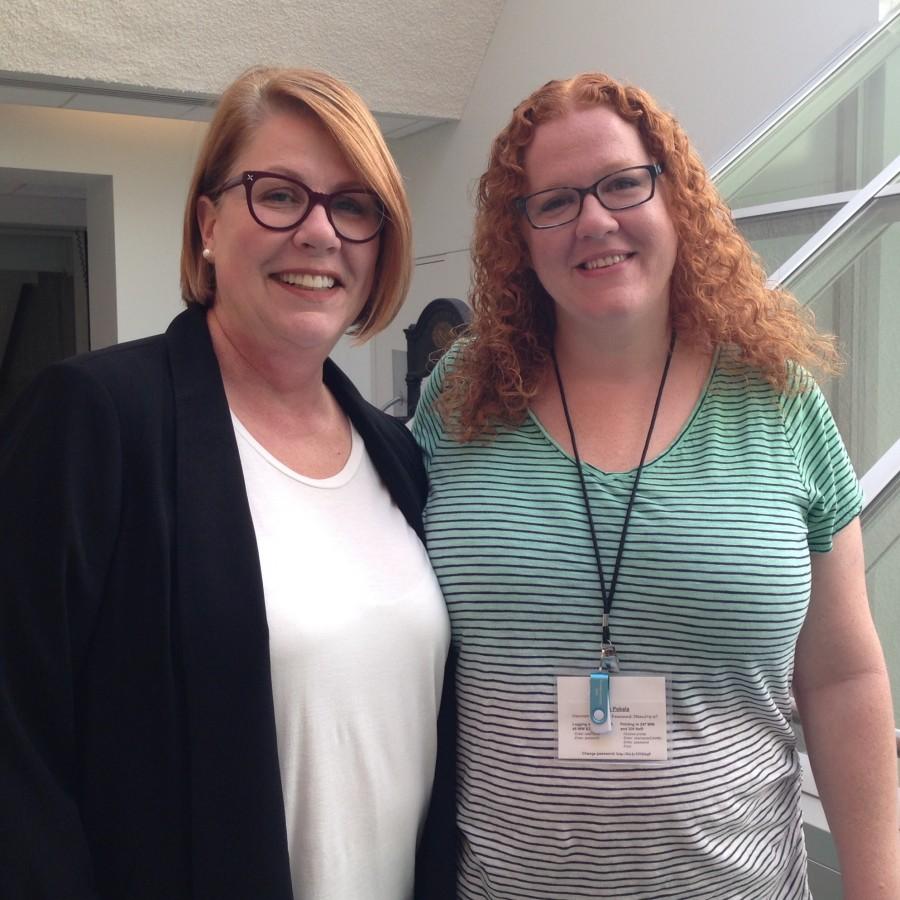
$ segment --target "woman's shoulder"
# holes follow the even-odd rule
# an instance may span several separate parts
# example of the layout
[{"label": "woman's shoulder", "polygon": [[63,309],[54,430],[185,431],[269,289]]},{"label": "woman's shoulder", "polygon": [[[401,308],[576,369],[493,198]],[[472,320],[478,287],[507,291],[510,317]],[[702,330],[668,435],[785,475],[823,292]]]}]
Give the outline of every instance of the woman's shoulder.
[{"label": "woman's shoulder", "polygon": [[152,338],[133,345],[120,345],[55,362],[41,371],[19,396],[0,425],[0,454],[6,464],[1,476],[30,478],[36,473],[47,479],[53,471],[63,471],[76,460],[86,460],[85,471],[102,471],[104,476],[117,469],[126,442],[143,447],[151,445],[154,426],[161,419],[159,414],[147,414],[164,392],[152,389],[136,375],[135,360],[155,355]]},{"label": "woman's shoulder", "polygon": [[720,348],[716,366],[716,389],[710,392],[712,397],[733,407],[737,404],[753,410],[755,414],[764,415],[782,431],[796,450],[802,446],[840,444],[840,435],[825,392],[809,369],[793,361],[787,361],[783,386],[773,384],[757,369],[743,361],[739,352],[731,348]]},{"label": "woman's shoulder", "polygon": [[120,385],[122,378],[150,371],[160,371],[165,364],[166,354],[165,336],[160,334],[148,337],[132,340],[68,358],[50,366],[58,368],[63,376],[90,378],[115,386]]},{"label": "woman's shoulder", "polygon": [[151,385],[166,375],[165,350],[162,335],[111,346],[53,362],[38,373],[22,394],[15,406],[48,404],[57,406],[110,404],[116,407],[127,407],[134,402],[142,403],[152,391]]},{"label": "woman's shoulder", "polygon": [[444,418],[438,407],[438,402],[443,391],[447,376],[458,364],[462,349],[462,340],[458,340],[437,360],[431,371],[422,381],[419,397],[414,416],[409,425],[421,446],[425,443],[425,432],[431,432],[434,439],[444,432]]},{"label": "woman's shoulder", "polygon": [[461,367],[463,357],[472,340],[468,338],[458,338],[435,362],[431,371],[422,381],[418,411],[424,403],[427,408],[433,411],[435,405],[443,391],[448,377]]},{"label": "woman's shoulder", "polygon": [[721,345],[715,349],[714,375],[720,383],[768,396],[780,404],[792,397],[805,397],[815,399],[821,397],[821,390],[813,374],[803,366],[791,360],[785,361],[783,385],[778,385],[759,369],[746,360],[739,348],[729,345]]},{"label": "woman's shoulder", "polygon": [[40,371],[15,402],[4,425],[17,430],[34,427],[45,418],[55,422],[55,429],[70,435],[105,434],[119,430],[139,442],[159,429],[159,423],[172,421],[175,402],[176,370],[183,373],[182,381],[202,372],[200,388],[208,392],[209,385],[221,387],[206,329],[204,310],[188,310],[176,317],[165,333],[127,341],[55,362]]}]

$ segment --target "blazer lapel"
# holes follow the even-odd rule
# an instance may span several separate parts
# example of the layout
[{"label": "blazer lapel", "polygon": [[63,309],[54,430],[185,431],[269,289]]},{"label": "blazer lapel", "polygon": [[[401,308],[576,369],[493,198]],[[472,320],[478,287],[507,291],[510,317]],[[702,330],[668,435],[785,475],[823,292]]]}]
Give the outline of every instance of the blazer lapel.
[{"label": "blazer lapel", "polygon": [[179,609],[190,754],[193,894],[197,900],[258,897],[289,900],[292,896],[272,697],[267,622],[255,536],[223,384],[206,325],[205,310],[195,306],[175,319],[167,332],[176,412],[176,511],[177,515],[176,594]]}]

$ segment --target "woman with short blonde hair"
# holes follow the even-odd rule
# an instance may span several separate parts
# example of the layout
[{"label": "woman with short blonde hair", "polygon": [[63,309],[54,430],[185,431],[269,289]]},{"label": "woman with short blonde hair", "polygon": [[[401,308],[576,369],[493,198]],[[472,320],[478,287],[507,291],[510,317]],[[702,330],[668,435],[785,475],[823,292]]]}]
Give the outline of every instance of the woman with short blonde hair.
[{"label": "woman with short blonde hair", "polygon": [[328,356],[345,332],[364,340],[387,326],[404,298],[410,274],[409,212],[399,176],[373,118],[355,92],[329,75],[309,70],[255,68],[225,91],[198,159],[185,214],[181,288],[188,307],[161,334],[61,362],[39,376],[0,429],[0,582],[4,586],[0,612],[0,868],[5,895],[34,898],[215,898],[225,900],[361,897],[377,900],[434,896],[429,885],[454,854],[435,828],[448,819],[429,798],[450,798],[452,771],[435,774],[438,718],[449,633],[446,611],[423,545],[422,508],[428,487],[417,448],[405,425],[368,404]]}]

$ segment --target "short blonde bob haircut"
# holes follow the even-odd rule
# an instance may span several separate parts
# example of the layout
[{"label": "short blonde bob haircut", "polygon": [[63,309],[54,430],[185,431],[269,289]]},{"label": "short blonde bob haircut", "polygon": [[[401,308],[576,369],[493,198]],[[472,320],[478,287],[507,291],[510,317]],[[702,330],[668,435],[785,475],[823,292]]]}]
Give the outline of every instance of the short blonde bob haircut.
[{"label": "short blonde bob haircut", "polygon": [[365,186],[376,192],[385,207],[385,219],[371,295],[349,331],[362,341],[384,329],[395,317],[405,297],[411,277],[411,218],[401,177],[374,118],[360,97],[349,87],[326,73],[309,69],[256,67],[245,72],[225,90],[220,100],[196,162],[185,210],[181,264],[181,289],[184,302],[212,306],[216,295],[215,268],[202,258],[203,245],[197,217],[199,198],[211,195],[234,173],[230,171],[242,149],[269,115],[286,112],[313,116],[329,133]]},{"label": "short blonde bob haircut", "polygon": [[510,121],[493,142],[488,167],[479,182],[473,250],[472,320],[467,331],[469,338],[458,345],[456,364],[449,373],[437,407],[460,440],[472,440],[499,427],[521,424],[550,364],[555,327],[554,303],[533,271],[522,231],[522,218],[514,202],[525,192],[524,156],[537,128],[570,112],[594,106],[607,106],[636,127],[651,160],[662,164],[661,189],[679,241],[670,286],[670,319],[680,339],[708,348],[724,344],[736,348],[742,361],[758,370],[777,390],[789,389],[790,361],[823,373],[834,372],[840,364],[832,337],[816,333],[810,313],[785,291],[767,288],[764,268],[741,234],[679,123],[644,91],[621,83],[602,73],[583,73],[568,80],[548,82],[516,107]]}]

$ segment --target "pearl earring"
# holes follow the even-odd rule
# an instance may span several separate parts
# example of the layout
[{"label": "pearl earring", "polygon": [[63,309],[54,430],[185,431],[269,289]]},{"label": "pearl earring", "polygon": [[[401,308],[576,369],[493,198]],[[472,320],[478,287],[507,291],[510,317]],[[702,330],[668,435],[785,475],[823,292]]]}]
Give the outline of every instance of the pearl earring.
[{"label": "pearl earring", "polygon": [[211,248],[205,247],[202,252],[202,256],[207,262],[211,261],[213,254]]}]

